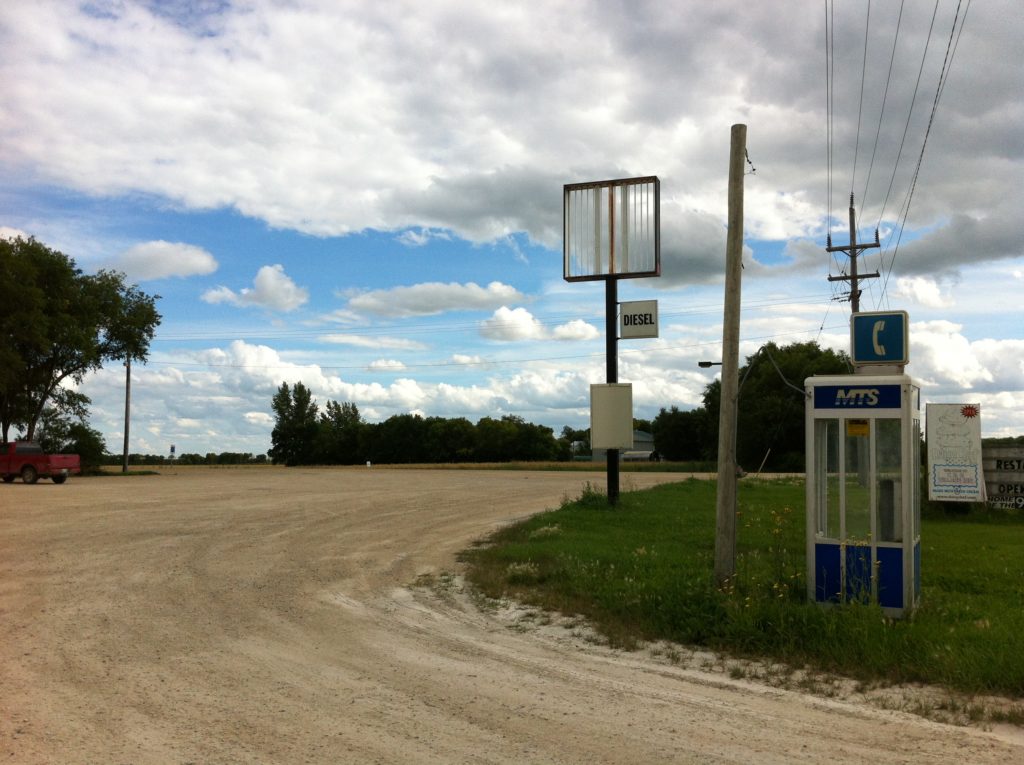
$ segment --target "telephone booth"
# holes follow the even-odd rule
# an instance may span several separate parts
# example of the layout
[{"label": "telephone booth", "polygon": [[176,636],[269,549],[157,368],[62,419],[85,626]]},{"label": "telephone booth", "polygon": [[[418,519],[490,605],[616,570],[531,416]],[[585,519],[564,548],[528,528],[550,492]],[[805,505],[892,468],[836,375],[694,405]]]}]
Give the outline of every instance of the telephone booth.
[{"label": "telephone booth", "polygon": [[901,616],[912,611],[920,601],[920,388],[908,375],[855,375],[812,377],[804,381],[808,396],[806,407],[806,501],[808,581],[808,598],[824,604],[855,601],[878,602],[888,616]]}]

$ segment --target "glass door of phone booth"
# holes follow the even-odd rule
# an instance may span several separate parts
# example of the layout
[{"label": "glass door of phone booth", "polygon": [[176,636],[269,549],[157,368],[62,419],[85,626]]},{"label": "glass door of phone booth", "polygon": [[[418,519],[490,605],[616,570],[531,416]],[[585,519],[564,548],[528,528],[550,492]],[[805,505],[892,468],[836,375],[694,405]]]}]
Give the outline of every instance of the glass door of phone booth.
[{"label": "glass door of phone booth", "polygon": [[899,616],[917,606],[920,595],[920,418],[919,387],[906,375],[810,377],[805,383],[808,394],[806,428],[807,450],[807,546],[809,599],[823,603],[857,601],[878,603],[888,615]]}]

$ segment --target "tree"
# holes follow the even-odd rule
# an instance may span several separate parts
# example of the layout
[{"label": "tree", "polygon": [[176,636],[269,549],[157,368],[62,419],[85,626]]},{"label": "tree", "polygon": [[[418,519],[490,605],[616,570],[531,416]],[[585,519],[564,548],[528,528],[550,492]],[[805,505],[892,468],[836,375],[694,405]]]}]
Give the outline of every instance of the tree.
[{"label": "tree", "polygon": [[668,410],[662,407],[652,424],[655,449],[664,459],[679,461],[707,459],[707,411],[703,408],[687,411],[683,411],[673,406]]},{"label": "tree", "polygon": [[[748,358],[747,362],[739,371],[741,386],[739,394],[737,429],[737,462],[749,469],[756,469],[767,456],[766,466],[775,470],[799,472],[803,469],[805,446],[805,399],[801,394],[805,379],[811,376],[845,374],[851,369],[847,353],[820,348],[815,341],[780,347],[770,342]],[[710,456],[717,454],[719,404],[722,384],[716,380],[705,388],[704,407],[709,413],[708,442],[714,445]]]},{"label": "tree", "polygon": [[316,440],[318,428],[318,411],[310,390],[298,381],[291,390],[287,383],[282,383],[272,400],[272,408],[276,416],[276,422],[271,434],[272,444],[269,454],[274,464],[281,463],[290,466],[313,463],[316,452]]},{"label": "tree", "polygon": [[319,462],[326,464],[355,464],[361,461],[360,446],[361,431],[365,426],[355,403],[328,401],[324,412],[320,416],[316,450]]},{"label": "tree", "polygon": [[152,338],[161,318],[154,305],[159,296],[150,296],[125,283],[124,274],[103,270],[94,275],[83,274],[69,257],[31,238],[10,240],[0,238],[0,354],[0,435],[6,441],[11,425],[23,426],[28,440],[34,438],[36,426],[47,404],[62,412],[78,416],[89,402],[85,396],[62,387],[66,382],[81,383],[87,373],[99,369],[106,361],[122,359],[146,360]]},{"label": "tree", "polygon": [[429,424],[418,414],[407,414],[392,415],[377,425],[368,459],[385,464],[420,463],[434,461],[428,449]]},{"label": "tree", "polygon": [[477,460],[484,462],[503,462],[515,460],[533,461],[556,460],[559,454],[558,444],[551,428],[527,423],[523,418],[513,415],[505,415],[499,421],[489,417],[481,418],[477,424]]},{"label": "tree", "polygon": [[648,433],[653,433],[653,422],[650,420],[635,418],[633,420],[633,430]]},{"label": "tree", "polygon": [[35,437],[46,453],[53,454],[67,453],[79,455],[83,472],[96,472],[104,462],[106,455],[106,447],[102,434],[89,426],[85,418],[74,420],[56,409],[49,406],[43,413]]},{"label": "tree", "polygon": [[427,419],[428,427],[428,452],[431,456],[429,461],[436,462],[460,462],[471,461],[475,455],[477,444],[477,434],[475,426],[468,420],[464,418],[447,419],[436,417],[432,417]]},{"label": "tree", "polygon": [[590,432],[589,428],[583,429],[575,429],[567,425],[563,427],[559,440],[561,443],[560,451],[567,455],[565,459],[570,459],[574,457],[588,457],[592,454],[590,439]]}]

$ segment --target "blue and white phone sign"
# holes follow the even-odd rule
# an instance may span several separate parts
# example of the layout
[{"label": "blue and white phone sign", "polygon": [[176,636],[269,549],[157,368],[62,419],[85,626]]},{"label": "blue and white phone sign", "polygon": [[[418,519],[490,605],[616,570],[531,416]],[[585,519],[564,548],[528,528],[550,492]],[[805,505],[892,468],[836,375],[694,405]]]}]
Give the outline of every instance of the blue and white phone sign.
[{"label": "blue and white phone sign", "polygon": [[854,364],[866,365],[873,364],[904,365],[908,363],[909,341],[909,322],[908,315],[904,310],[893,312],[870,312],[853,314],[851,321],[851,345]]}]

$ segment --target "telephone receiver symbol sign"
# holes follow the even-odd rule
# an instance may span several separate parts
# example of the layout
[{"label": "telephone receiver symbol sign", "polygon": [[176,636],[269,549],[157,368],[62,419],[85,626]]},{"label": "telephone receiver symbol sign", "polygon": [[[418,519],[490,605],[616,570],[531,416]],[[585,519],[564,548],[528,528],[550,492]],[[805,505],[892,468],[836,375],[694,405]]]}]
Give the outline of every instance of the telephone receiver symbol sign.
[{"label": "telephone receiver symbol sign", "polygon": [[875,354],[880,356],[884,356],[886,352],[885,347],[879,341],[879,334],[884,330],[885,324],[884,319],[874,322],[872,334],[872,341]]}]

